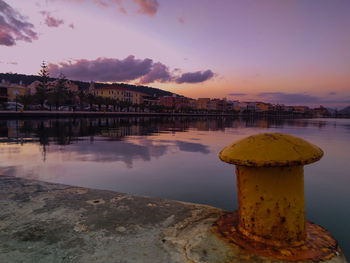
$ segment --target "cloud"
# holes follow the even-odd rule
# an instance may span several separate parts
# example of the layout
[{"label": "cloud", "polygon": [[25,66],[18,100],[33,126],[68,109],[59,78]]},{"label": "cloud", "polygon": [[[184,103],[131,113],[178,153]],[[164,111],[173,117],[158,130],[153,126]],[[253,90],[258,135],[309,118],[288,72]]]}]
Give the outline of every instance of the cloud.
[{"label": "cloud", "polygon": [[205,71],[200,71],[189,73],[184,73],[179,77],[176,80],[176,82],[180,84],[183,83],[196,83],[203,82],[210,79],[214,76],[214,74],[211,70],[207,70]]},{"label": "cloud", "polygon": [[91,61],[85,59],[77,60],[73,63],[49,64],[48,69],[53,76],[57,76],[62,73],[69,78],[86,81],[127,81],[134,80],[146,75],[151,71],[153,63],[152,59],[136,59],[131,55],[126,58],[122,60],[109,58],[99,58],[95,60],[89,60]]},{"label": "cloud", "polygon": [[140,9],[139,8],[138,13],[147,15],[152,16],[154,16],[158,10],[159,4],[157,0],[134,0],[135,3],[139,5]]},{"label": "cloud", "polygon": [[60,19],[56,18],[53,17],[50,12],[46,11],[42,11],[40,12],[44,17],[45,15],[45,21],[44,23],[49,27],[58,27],[63,24],[64,24],[64,21]]},{"label": "cloud", "polygon": [[125,14],[126,16],[127,12],[126,9],[123,7],[119,7],[118,9],[120,13]]},{"label": "cloud", "polygon": [[2,0],[0,0],[0,45],[11,46],[16,45],[16,42],[20,40],[22,41],[31,42],[37,39],[37,34],[34,30],[34,25],[26,21],[26,18],[24,17],[10,6]]},{"label": "cloud", "polygon": [[276,103],[280,103],[290,105],[302,104],[305,105],[319,105],[323,104],[327,105],[332,105],[349,104],[350,100],[348,100],[344,99],[344,97],[337,99],[333,99],[329,100],[328,98],[319,97],[310,95],[303,93],[292,93],[272,92],[266,92],[258,94],[259,97],[269,102]]},{"label": "cloud", "polygon": [[69,23],[69,27],[72,29],[75,29],[75,27],[73,23],[72,23],[70,25]]},{"label": "cloud", "polygon": [[[123,14],[127,14],[127,10],[123,7],[122,2],[123,4],[123,0],[46,0],[49,1],[53,2],[62,1],[70,2],[83,3],[92,3],[100,7],[105,8],[116,7],[119,12]],[[134,0],[134,3],[138,5],[139,8],[137,12],[138,14],[147,15],[151,17],[152,17],[157,13],[159,6],[158,0]]]},{"label": "cloud", "polygon": [[180,140],[176,141],[176,145],[178,146],[181,151],[190,152],[199,152],[205,154],[211,153],[209,152],[208,146],[198,143],[187,142],[185,141],[178,141]]},{"label": "cloud", "polygon": [[139,80],[140,84],[145,84],[155,82],[172,82],[174,81],[178,83],[196,83],[205,81],[211,78],[214,74],[211,70],[194,72],[195,73],[184,73],[180,76],[176,76],[173,74],[178,74],[178,71],[171,72],[167,66],[159,62],[155,62],[151,59],[147,58],[143,59],[136,59],[132,54],[124,59],[104,58],[98,58],[95,60],[80,59],[67,62],[63,62],[56,64],[48,64],[48,70],[52,76],[56,77],[61,73],[67,77],[74,80],[110,82],[117,81],[127,81]]},{"label": "cloud", "polygon": [[7,61],[9,62],[1,61],[0,60],[0,64],[14,65],[18,65],[18,63],[13,61]]},{"label": "cloud", "polygon": [[171,75],[167,66],[159,62],[158,63],[154,63],[150,72],[141,78],[140,81],[141,84],[151,83],[156,81],[163,82],[168,82],[172,80],[172,79]]},{"label": "cloud", "polygon": [[178,16],[178,21],[180,24],[184,24],[184,19],[181,15],[179,18]]},{"label": "cloud", "polygon": [[243,93],[231,93],[227,95],[230,96],[239,97],[242,96],[246,96],[249,94]]},{"label": "cloud", "polygon": [[329,92],[328,95],[332,96],[338,94],[335,92]]},{"label": "cloud", "polygon": [[289,103],[315,103],[320,101],[321,100],[317,97],[310,95],[309,95],[302,93],[292,93],[272,92],[265,92],[263,93],[259,93],[258,96],[273,102],[284,103],[288,104]]}]

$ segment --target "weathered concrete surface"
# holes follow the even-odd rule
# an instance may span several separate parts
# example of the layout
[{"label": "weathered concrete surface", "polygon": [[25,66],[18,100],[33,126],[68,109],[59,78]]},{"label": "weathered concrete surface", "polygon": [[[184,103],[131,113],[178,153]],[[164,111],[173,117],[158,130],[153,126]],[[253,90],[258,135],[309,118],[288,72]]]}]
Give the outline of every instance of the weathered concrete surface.
[{"label": "weathered concrete surface", "polygon": [[[218,238],[212,231],[212,225],[222,215],[223,211],[212,207],[154,198],[135,196],[109,191],[95,190],[84,188],[40,182],[5,176],[0,176],[0,263],[31,262],[108,262],[114,263],[137,262],[163,263],[168,262],[218,262],[282,262],[277,260],[252,255],[231,244],[226,243]],[[346,262],[344,256],[340,255],[327,262]]]}]

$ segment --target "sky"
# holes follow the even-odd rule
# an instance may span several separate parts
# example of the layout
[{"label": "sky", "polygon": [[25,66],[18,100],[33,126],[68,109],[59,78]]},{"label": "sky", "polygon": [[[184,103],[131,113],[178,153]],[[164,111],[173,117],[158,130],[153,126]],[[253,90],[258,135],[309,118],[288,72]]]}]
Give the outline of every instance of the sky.
[{"label": "sky", "polygon": [[42,60],[48,63],[51,76],[55,77],[61,73],[71,79],[87,81],[120,82],[152,86],[194,98],[207,97],[246,101],[262,101],[292,105],[324,106],[341,108],[350,105],[350,0],[296,0],[292,1],[264,0],[79,0],[0,0],[0,71],[27,74],[38,74]]}]

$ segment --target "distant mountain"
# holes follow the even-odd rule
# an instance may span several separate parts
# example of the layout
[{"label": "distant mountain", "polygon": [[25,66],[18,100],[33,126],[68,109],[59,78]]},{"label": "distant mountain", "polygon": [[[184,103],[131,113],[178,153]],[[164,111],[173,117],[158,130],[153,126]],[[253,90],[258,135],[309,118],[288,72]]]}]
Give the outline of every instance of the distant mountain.
[{"label": "distant mountain", "polygon": [[350,114],[350,106],[347,107],[339,111],[339,113],[344,114]]},{"label": "distant mountain", "polygon": [[[114,83],[110,84],[106,83],[95,83],[95,88],[113,86],[117,85],[135,91],[141,92],[146,94],[150,96],[155,96],[159,97],[166,96],[172,96],[174,93],[156,88],[145,86],[141,86],[122,83]],[[35,75],[28,75],[13,73],[0,73],[0,81],[3,80],[9,81],[10,83],[19,84],[21,81],[25,85],[29,85],[33,82],[40,79],[40,77]],[[71,80],[74,83],[79,86],[79,89],[86,90],[89,88],[90,84],[89,82],[86,82]],[[50,81],[55,80],[55,78],[50,78]]]}]

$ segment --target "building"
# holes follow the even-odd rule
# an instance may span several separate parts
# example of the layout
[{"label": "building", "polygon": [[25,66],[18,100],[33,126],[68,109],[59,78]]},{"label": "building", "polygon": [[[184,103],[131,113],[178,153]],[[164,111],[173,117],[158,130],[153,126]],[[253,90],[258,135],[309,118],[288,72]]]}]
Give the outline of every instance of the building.
[{"label": "building", "polygon": [[16,84],[14,84],[4,80],[2,80],[0,84],[0,102],[14,101],[16,100],[16,96],[19,96],[28,94],[28,90],[22,83]]},{"label": "building", "polygon": [[158,97],[154,96],[145,96],[144,95],[143,100],[144,105],[149,106],[156,106],[160,104],[160,99]]},{"label": "building", "polygon": [[325,117],[330,116],[330,114],[329,110],[321,105],[319,108],[314,108],[312,111],[313,116],[318,117]]},{"label": "building", "polygon": [[142,104],[143,102],[143,98],[148,95],[146,94],[130,90],[126,88],[118,86],[110,86],[100,87],[95,89],[92,85],[94,84],[90,85],[89,92],[92,92],[94,95],[99,96],[106,98],[116,99],[117,100],[125,102],[129,102],[135,104]]},{"label": "building", "polygon": [[208,110],[210,101],[210,98],[198,98],[197,103],[197,109],[202,110]]},{"label": "building", "polygon": [[292,106],[293,108],[293,112],[296,113],[303,113],[301,114],[306,113],[311,109],[309,107],[305,106]]},{"label": "building", "polygon": [[167,107],[174,108],[177,110],[181,109],[182,108],[189,108],[190,106],[190,102],[188,98],[176,96],[175,94],[172,96],[165,96],[160,98],[160,105]]},{"label": "building", "polygon": [[268,103],[260,102],[256,102],[255,105],[255,111],[257,112],[261,112],[265,113],[267,112],[271,109],[271,105]]},{"label": "building", "polygon": [[[68,90],[74,92],[78,92],[79,90],[79,86],[71,81],[70,80],[66,80],[64,84],[64,85],[67,89]],[[28,92],[32,95],[36,93],[37,88],[41,83],[41,81],[37,81],[39,80],[33,82],[26,88],[28,88]],[[56,86],[58,81],[59,81],[57,78],[56,80],[48,82],[47,85],[47,91],[49,92],[55,89]]]}]

